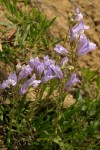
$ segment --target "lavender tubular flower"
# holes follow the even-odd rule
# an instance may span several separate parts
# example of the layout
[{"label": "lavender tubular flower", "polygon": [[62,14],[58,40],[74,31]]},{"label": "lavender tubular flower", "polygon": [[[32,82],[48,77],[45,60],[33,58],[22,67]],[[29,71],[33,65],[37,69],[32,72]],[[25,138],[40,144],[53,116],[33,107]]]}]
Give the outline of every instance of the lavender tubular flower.
[{"label": "lavender tubular flower", "polygon": [[29,87],[30,85],[31,87],[31,83],[35,80],[36,77],[34,73],[33,76],[22,85],[20,90],[19,93],[21,95],[26,93]]},{"label": "lavender tubular flower", "polygon": [[16,74],[10,73],[9,77],[8,78],[8,84],[13,85],[11,86],[16,86],[17,82],[17,78]]},{"label": "lavender tubular flower", "polygon": [[37,69],[37,68],[40,64],[40,62],[37,56],[34,60],[34,68]]},{"label": "lavender tubular flower", "polygon": [[82,19],[80,22],[73,27],[70,31],[70,40],[73,41],[75,41],[78,37],[79,39],[79,35],[84,32],[84,23]]},{"label": "lavender tubular flower", "polygon": [[[75,21],[80,22],[78,21],[83,21],[83,15],[84,14],[80,13],[79,8],[76,8],[75,11],[76,14]],[[84,29],[87,29],[85,30],[89,29],[89,26],[84,25]]]},{"label": "lavender tubular flower", "polygon": [[19,74],[18,77],[18,81],[19,81],[26,78],[26,76],[27,78],[29,74],[30,75],[32,73],[33,69],[28,65],[26,66],[25,66]]},{"label": "lavender tubular flower", "polygon": [[66,84],[65,89],[65,91],[68,91],[72,85],[78,82],[80,82],[80,81],[76,76],[76,74],[72,74],[70,81]]},{"label": "lavender tubular flower", "polygon": [[30,85],[31,87],[31,85],[35,88],[39,87],[38,86],[41,82],[41,80],[34,80]]},{"label": "lavender tubular flower", "polygon": [[22,86],[19,92],[20,95],[22,95],[26,93],[28,89],[28,81],[26,81]]},{"label": "lavender tubular flower", "polygon": [[34,59],[30,59],[29,64],[32,69],[34,69]]},{"label": "lavender tubular flower", "polygon": [[78,56],[81,56],[87,53],[92,50],[96,49],[97,47],[95,46],[97,45],[89,41],[85,35],[86,34],[84,34],[80,36],[80,38],[77,50],[78,52]]},{"label": "lavender tubular flower", "polygon": [[65,56],[66,56],[66,55],[68,52],[64,47],[58,44],[57,44],[55,48],[54,49],[55,51]]},{"label": "lavender tubular flower", "polygon": [[37,68],[38,74],[40,78],[42,74],[45,69],[44,64],[45,63],[40,63],[40,64]]},{"label": "lavender tubular flower", "polygon": [[84,21],[82,20],[73,27],[72,28],[70,31],[70,38],[71,42],[72,42],[78,39],[80,35],[84,33],[84,29],[88,29],[89,27],[84,25]]},{"label": "lavender tubular flower", "polygon": [[0,84],[0,89],[10,88],[9,83],[8,85],[8,80],[5,80],[5,82],[4,80],[2,84]]},{"label": "lavender tubular flower", "polygon": [[48,69],[44,71],[44,75],[41,80],[42,83],[47,82],[52,79],[57,77],[54,73],[51,68],[48,68]]},{"label": "lavender tubular flower", "polygon": [[83,19],[83,15],[84,14],[80,13],[79,8],[76,8],[75,11],[76,14],[75,21],[79,21]]},{"label": "lavender tubular flower", "polygon": [[50,67],[54,72],[58,78],[63,79],[63,74],[59,66],[57,66],[51,65]]},{"label": "lavender tubular flower", "polygon": [[61,62],[61,65],[64,66],[68,61],[68,57],[64,57]]},{"label": "lavender tubular flower", "polygon": [[43,83],[47,82],[52,79],[56,77],[54,76],[44,76],[41,81]]},{"label": "lavender tubular flower", "polygon": [[80,8],[76,7],[75,12],[77,14],[79,14],[79,9]]},{"label": "lavender tubular flower", "polygon": [[0,85],[0,89],[10,88],[10,85],[15,86],[16,86],[17,82],[17,78],[16,74],[10,73],[10,76],[9,74],[8,80],[2,81],[4,82]]},{"label": "lavender tubular flower", "polygon": [[55,63],[54,60],[50,59],[49,59],[48,55],[44,57],[44,61],[43,64],[44,62],[44,67],[47,68],[50,66],[50,65]]},{"label": "lavender tubular flower", "polygon": [[37,69],[37,68],[40,64],[40,62],[37,56],[35,59],[31,59],[29,62],[30,67],[33,69]]}]

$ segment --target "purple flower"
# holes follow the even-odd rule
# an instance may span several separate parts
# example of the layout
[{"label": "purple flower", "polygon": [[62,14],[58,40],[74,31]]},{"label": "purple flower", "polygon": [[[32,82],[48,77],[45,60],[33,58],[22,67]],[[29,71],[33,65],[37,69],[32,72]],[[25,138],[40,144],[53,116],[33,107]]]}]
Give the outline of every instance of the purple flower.
[{"label": "purple flower", "polygon": [[4,80],[2,84],[0,84],[0,89],[10,88],[9,83],[8,85],[8,80],[5,80],[5,82]]},{"label": "purple flower", "polygon": [[68,61],[68,57],[64,57],[61,62],[61,65],[64,66]]},{"label": "purple flower", "polygon": [[77,40],[78,39],[80,35],[84,33],[84,29],[88,29],[89,27],[84,25],[84,21],[82,20],[73,27],[72,28],[70,31],[70,38],[71,42]]},{"label": "purple flower", "polygon": [[20,91],[19,89],[19,94],[22,95],[26,93],[28,89],[28,81],[29,83],[28,79],[21,87]]},{"label": "purple flower", "polygon": [[18,77],[18,81],[19,81],[26,78],[26,76],[27,78],[29,74],[30,75],[32,73],[33,69],[28,65],[23,67],[21,72],[19,73]]},{"label": "purple flower", "polygon": [[84,14],[80,13],[79,8],[76,8],[75,11],[76,14],[75,21],[79,21],[83,19],[83,15]]},{"label": "purple flower", "polygon": [[44,57],[44,63],[43,61],[45,68],[46,68],[50,66],[50,65],[56,63],[53,61],[55,60],[49,59],[48,55]]},{"label": "purple flower", "polygon": [[44,71],[44,75],[41,80],[43,82],[41,83],[47,82],[52,79],[57,77],[54,73],[51,68],[48,68],[48,69]]},{"label": "purple flower", "polygon": [[68,52],[64,47],[58,44],[57,44],[55,48],[54,49],[55,51],[65,56],[66,56],[66,55]]},{"label": "purple flower", "polygon": [[84,25],[84,29],[87,30],[91,27]]},{"label": "purple flower", "polygon": [[50,65],[50,67],[58,78],[63,79],[63,74],[59,66],[55,65],[57,66],[53,65]]},{"label": "purple flower", "polygon": [[23,84],[19,92],[20,96],[21,95],[25,94],[30,86],[32,86],[36,88],[41,82],[40,80],[36,80],[35,81],[36,77],[34,73],[33,76]]},{"label": "purple flower", "polygon": [[36,58],[32,59],[30,59],[29,64],[32,69],[37,69],[37,68],[40,64],[40,62],[37,56]]},{"label": "purple flower", "polygon": [[96,49],[97,47],[95,46],[97,45],[89,41],[85,35],[86,34],[82,34],[80,37],[80,38],[77,50],[78,52],[78,56],[81,56],[87,53],[92,50]]},{"label": "purple flower", "polygon": [[67,92],[69,90],[72,85],[78,82],[80,82],[80,81],[76,76],[76,74],[72,74],[70,81],[66,84],[65,89]]},{"label": "purple flower", "polygon": [[35,88],[39,87],[38,86],[41,82],[41,80],[33,80],[35,81],[31,82],[30,87],[31,85]]},{"label": "purple flower", "polygon": [[8,84],[14,86],[16,86],[17,82],[17,78],[16,74],[10,73],[9,77],[8,78]]},{"label": "purple flower", "polygon": [[33,82],[33,79],[34,81],[36,77],[34,73],[33,76],[22,85],[20,90],[19,93],[21,95],[26,93],[31,82]]},{"label": "purple flower", "polygon": [[45,69],[44,63],[42,62],[38,65],[37,70],[39,76],[40,78],[42,74]]},{"label": "purple flower", "polygon": [[2,81],[4,82],[0,85],[0,89],[10,88],[10,85],[15,86],[16,86],[17,82],[17,78],[16,74],[10,73],[10,76],[9,74],[8,80]]}]

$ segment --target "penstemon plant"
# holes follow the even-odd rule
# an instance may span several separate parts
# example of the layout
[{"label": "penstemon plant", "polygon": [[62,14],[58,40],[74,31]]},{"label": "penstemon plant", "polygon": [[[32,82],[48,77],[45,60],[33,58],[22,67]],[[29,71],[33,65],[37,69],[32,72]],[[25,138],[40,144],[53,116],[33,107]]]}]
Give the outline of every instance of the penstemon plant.
[{"label": "penstemon plant", "polygon": [[[32,86],[35,88],[37,88],[39,84],[43,84],[43,83],[47,82],[52,79],[56,80],[57,78],[63,81],[65,79],[66,81],[66,76],[64,73],[64,72],[68,72],[68,70],[64,70],[67,68],[65,67],[69,59],[67,55],[69,54],[69,56],[71,60],[71,58],[72,58],[72,63],[73,69],[75,72],[76,68],[74,68],[77,58],[83,55],[92,50],[96,49],[96,44],[92,43],[86,36],[84,33],[84,30],[89,28],[88,26],[84,25],[83,16],[79,11],[79,10],[77,7],[75,11],[76,15],[74,19],[73,17],[73,24],[75,24],[70,30],[70,43],[73,50],[72,49],[72,53],[67,52],[69,51],[62,46],[58,44],[56,46],[54,49],[54,50],[63,56],[63,59],[59,62],[56,63],[54,60],[48,58],[50,57],[46,56],[45,56],[42,62],[40,62],[38,57],[37,57],[33,59],[31,58],[28,65],[23,65],[21,66],[20,62],[16,67],[16,73],[11,73],[8,78],[8,80],[2,81],[4,82],[0,85],[0,89],[10,88],[10,85],[15,87],[16,86],[21,84],[20,82],[25,79],[26,79],[26,81],[21,87],[19,94],[25,94],[27,91],[28,87]],[[73,73],[70,80],[66,85],[65,89],[69,89],[70,86],[74,83],[79,82],[79,79],[77,78],[75,73]],[[27,76],[29,79],[29,76],[31,76],[30,79],[27,80]],[[74,57],[71,57],[70,56],[72,56]],[[73,61],[74,59],[74,63]],[[61,70],[62,68],[62,72]]]},{"label": "penstemon plant", "polygon": [[[72,86],[77,83],[81,82],[77,76],[77,59],[90,51],[96,49],[96,44],[92,43],[86,36],[84,32],[86,30],[90,27],[84,25],[83,16],[79,10],[79,8],[75,8],[75,14],[71,14],[70,17],[71,22],[70,25],[70,40],[71,50],[67,50],[66,48],[59,44],[54,47],[54,51],[60,55],[59,61],[52,59],[47,55],[40,59],[39,57],[31,58],[27,64],[23,64],[22,65],[20,61],[16,66],[16,71],[10,74],[7,80],[4,80],[0,85],[0,89],[1,93],[5,93],[5,96],[0,97],[1,103],[1,121],[4,125],[6,130],[4,136],[4,141],[9,149],[39,149],[44,149],[42,150],[49,149],[58,149],[65,150],[71,147],[68,142],[65,142],[62,136],[62,132],[65,130],[61,127],[64,117],[64,110],[63,106],[64,100],[66,96],[70,91]],[[31,102],[26,95],[33,93],[35,94],[31,98]],[[8,98],[10,104],[6,105],[5,102]]]}]

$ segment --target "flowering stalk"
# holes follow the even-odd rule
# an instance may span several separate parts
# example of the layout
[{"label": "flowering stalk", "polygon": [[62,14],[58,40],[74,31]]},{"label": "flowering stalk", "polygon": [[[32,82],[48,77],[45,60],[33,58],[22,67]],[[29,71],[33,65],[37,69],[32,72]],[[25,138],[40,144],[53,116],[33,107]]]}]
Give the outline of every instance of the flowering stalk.
[{"label": "flowering stalk", "polygon": [[[13,86],[18,86],[20,87],[19,91],[19,95],[22,95],[26,93],[30,87],[32,87],[37,88],[40,84],[44,84],[50,81],[51,80],[55,80],[59,79],[60,81],[60,83],[64,83],[64,85],[66,80],[68,82],[63,89],[65,89],[67,92],[69,89],[74,83],[79,82],[79,80],[76,76],[75,72],[77,59],[81,56],[87,53],[92,50],[96,49],[96,44],[92,43],[86,36],[84,33],[84,30],[89,28],[88,26],[84,25],[83,16],[80,12],[78,8],[77,7],[75,11],[76,15],[71,18],[73,21],[72,25],[70,29],[70,43],[72,50],[71,54],[67,49],[62,46],[58,44],[55,46],[54,50],[60,54],[63,57],[59,63],[57,63],[53,60],[51,59],[47,56],[44,57],[42,63],[37,56],[35,59],[31,58],[28,64],[29,65],[22,65],[22,67],[20,63],[17,64],[16,69],[16,73],[11,73],[8,78],[8,80],[2,81],[4,82],[0,85],[0,89],[2,90],[6,88],[10,88],[10,86],[15,87]],[[70,63],[72,63],[70,68],[73,67],[73,70],[72,68],[70,74],[69,71],[69,67],[68,65],[69,61],[73,61]],[[66,77],[66,73],[65,75],[66,72],[69,76]],[[22,81],[24,81],[23,85],[22,82]],[[66,69],[67,67],[67,71]],[[71,79],[70,77],[71,75]]]}]

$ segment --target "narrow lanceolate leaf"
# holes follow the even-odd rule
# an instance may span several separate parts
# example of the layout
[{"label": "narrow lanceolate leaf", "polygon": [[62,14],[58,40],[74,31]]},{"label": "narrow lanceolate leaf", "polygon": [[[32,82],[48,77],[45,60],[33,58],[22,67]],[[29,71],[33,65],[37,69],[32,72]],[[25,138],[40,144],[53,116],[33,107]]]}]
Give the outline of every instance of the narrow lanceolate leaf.
[{"label": "narrow lanceolate leaf", "polygon": [[10,24],[7,22],[0,21],[0,25],[4,26],[8,26]]},{"label": "narrow lanceolate leaf", "polygon": [[45,29],[49,28],[54,22],[56,19],[56,17],[54,17],[49,23]]},{"label": "narrow lanceolate leaf", "polygon": [[30,28],[30,26],[29,24],[22,38],[22,44],[25,45],[25,41],[28,36]]}]

